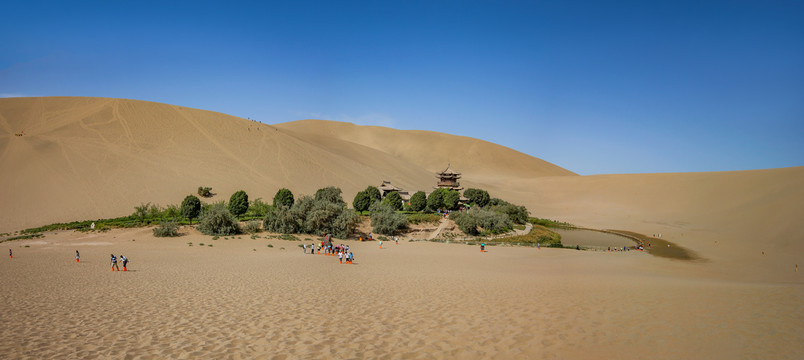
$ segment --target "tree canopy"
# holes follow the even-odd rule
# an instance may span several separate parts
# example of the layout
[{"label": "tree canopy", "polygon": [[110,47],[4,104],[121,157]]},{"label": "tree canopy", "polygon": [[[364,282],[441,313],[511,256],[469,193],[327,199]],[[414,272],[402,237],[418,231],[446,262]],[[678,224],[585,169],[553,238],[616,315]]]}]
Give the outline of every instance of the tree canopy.
[{"label": "tree canopy", "polygon": [[189,195],[182,201],[181,208],[181,215],[186,218],[190,220],[191,224],[193,218],[197,218],[199,216],[201,209],[201,203],[199,198],[193,195]]},{"label": "tree canopy", "polygon": [[228,207],[229,212],[236,217],[245,214],[248,209],[249,205],[248,196],[245,191],[239,190],[232,195],[229,202]]},{"label": "tree canopy", "polygon": [[283,188],[278,190],[274,197],[273,202],[273,207],[277,208],[282,206],[290,208],[294,203],[294,197],[292,192],[285,188]]}]

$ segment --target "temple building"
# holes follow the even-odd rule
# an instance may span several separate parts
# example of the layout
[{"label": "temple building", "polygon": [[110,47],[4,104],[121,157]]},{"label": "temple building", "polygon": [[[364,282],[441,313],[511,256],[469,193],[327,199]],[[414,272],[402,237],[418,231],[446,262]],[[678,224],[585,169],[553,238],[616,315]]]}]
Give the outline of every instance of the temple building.
[{"label": "temple building", "polygon": [[459,191],[463,190],[458,180],[461,178],[461,173],[453,171],[448,163],[448,167],[443,171],[437,173],[439,180],[435,188],[443,188],[455,190]]},{"label": "temple building", "polygon": [[383,180],[382,184],[378,188],[383,199],[388,194],[392,192],[398,192],[403,201],[409,202],[411,195],[406,191],[393,185],[388,181]]}]

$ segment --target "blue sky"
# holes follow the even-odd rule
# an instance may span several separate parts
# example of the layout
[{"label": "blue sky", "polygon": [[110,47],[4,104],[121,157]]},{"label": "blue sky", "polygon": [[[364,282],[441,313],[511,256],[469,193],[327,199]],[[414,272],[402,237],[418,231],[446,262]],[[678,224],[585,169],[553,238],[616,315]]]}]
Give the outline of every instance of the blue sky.
[{"label": "blue sky", "polygon": [[311,2],[297,1],[241,3],[229,2],[2,2],[0,10],[0,96],[94,96],[148,100],[222,112],[271,124],[307,118],[317,118],[405,129],[424,129],[478,138],[504,145],[583,174],[741,170],[804,165],[804,3],[789,1],[666,1],[554,1],[428,1]]}]

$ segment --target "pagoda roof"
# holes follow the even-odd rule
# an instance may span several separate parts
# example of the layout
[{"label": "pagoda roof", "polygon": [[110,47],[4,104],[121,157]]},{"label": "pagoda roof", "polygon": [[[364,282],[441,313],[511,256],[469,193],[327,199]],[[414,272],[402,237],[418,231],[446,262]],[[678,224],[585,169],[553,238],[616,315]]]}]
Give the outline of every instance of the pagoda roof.
[{"label": "pagoda roof", "polygon": [[451,165],[449,163],[448,166],[444,171],[437,173],[440,175],[459,175],[462,173],[455,172],[455,171],[451,169]]},{"label": "pagoda roof", "polygon": [[401,191],[402,189],[397,187],[393,185],[388,181],[383,180],[382,184],[378,187],[379,190],[384,191]]}]

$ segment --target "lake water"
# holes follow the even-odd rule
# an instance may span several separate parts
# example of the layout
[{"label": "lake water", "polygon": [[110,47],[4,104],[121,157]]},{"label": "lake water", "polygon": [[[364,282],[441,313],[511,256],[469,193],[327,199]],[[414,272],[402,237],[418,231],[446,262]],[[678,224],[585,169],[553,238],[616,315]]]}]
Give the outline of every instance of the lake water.
[{"label": "lake water", "polygon": [[573,229],[550,229],[562,235],[561,241],[564,246],[574,246],[578,245],[582,247],[586,246],[603,247],[617,247],[622,248],[623,246],[632,247],[637,243],[629,238],[612,234],[589,230]]}]

